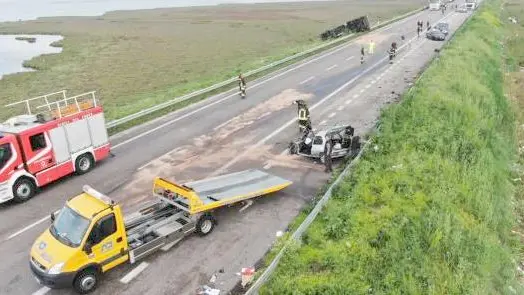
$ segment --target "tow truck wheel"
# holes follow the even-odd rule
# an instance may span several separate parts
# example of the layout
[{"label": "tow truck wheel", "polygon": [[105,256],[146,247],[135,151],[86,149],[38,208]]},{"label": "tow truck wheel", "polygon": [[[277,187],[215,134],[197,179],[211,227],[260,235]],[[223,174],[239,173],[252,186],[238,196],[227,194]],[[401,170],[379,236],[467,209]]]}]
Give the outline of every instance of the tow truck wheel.
[{"label": "tow truck wheel", "polygon": [[13,187],[13,191],[14,201],[20,203],[24,202],[28,200],[34,196],[36,189],[35,184],[29,179],[25,178],[21,178],[16,181]]},{"label": "tow truck wheel", "polygon": [[76,173],[80,175],[84,174],[91,170],[94,165],[94,161],[92,156],[88,153],[81,155],[77,158],[75,165],[76,167]]},{"label": "tow truck wheel", "polygon": [[82,271],[76,278],[74,282],[74,288],[78,293],[82,294],[86,294],[91,292],[95,290],[97,286],[98,282],[98,274],[95,270],[91,269],[87,269],[87,270]]},{"label": "tow truck wheel", "polygon": [[211,233],[214,228],[216,222],[214,218],[209,214],[205,214],[201,216],[197,222],[196,227],[196,231],[199,235],[204,236],[210,233]]}]

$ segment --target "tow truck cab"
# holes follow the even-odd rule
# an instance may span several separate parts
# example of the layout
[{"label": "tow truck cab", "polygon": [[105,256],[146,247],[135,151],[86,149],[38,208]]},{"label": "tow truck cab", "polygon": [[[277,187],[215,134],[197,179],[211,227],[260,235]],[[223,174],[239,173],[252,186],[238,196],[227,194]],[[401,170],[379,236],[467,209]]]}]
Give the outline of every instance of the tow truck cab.
[{"label": "tow truck cab", "polygon": [[80,293],[86,293],[94,290],[100,273],[106,272],[116,266],[129,260],[127,240],[123,216],[120,206],[115,204],[105,196],[87,187],[82,194],[68,200],[65,206],[57,213],[51,214],[52,225],[42,234],[38,237],[32,247],[30,254],[30,268],[39,283],[54,288],[74,287]]}]

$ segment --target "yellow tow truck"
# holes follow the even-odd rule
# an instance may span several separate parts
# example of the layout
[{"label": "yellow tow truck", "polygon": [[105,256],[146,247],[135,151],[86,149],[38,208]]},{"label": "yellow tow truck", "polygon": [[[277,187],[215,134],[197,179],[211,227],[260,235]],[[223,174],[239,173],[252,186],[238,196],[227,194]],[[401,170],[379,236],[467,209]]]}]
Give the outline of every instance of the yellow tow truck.
[{"label": "yellow tow truck", "polygon": [[276,192],[288,187],[293,182],[258,170],[248,170],[179,185],[160,178],[154,180],[153,193],[157,200],[124,218],[120,206],[108,197],[86,185],[83,188],[83,193],[68,200],[63,208],[51,215],[52,225],[37,238],[31,249],[30,256],[30,267],[36,279],[40,284],[53,288],[62,288],[73,287],[78,293],[85,294],[95,290],[101,274],[119,265],[127,262],[134,263],[161,248],[175,244],[187,236],[195,232],[202,236],[211,233],[216,223],[211,211],[221,207]]}]

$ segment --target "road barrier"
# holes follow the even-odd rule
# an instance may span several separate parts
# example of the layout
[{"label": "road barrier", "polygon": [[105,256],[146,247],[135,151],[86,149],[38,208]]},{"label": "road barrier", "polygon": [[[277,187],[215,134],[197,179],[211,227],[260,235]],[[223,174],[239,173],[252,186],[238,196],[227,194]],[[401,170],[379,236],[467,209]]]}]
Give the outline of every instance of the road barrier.
[{"label": "road barrier", "polygon": [[[173,105],[219,89],[236,82],[238,78],[234,77],[227,80],[210,86],[170,100],[121,118],[109,122],[105,125],[109,129],[116,127],[145,116],[160,111]],[[356,34],[351,34],[320,45],[269,64],[257,69],[248,72],[244,74],[244,77],[249,77],[281,65],[298,58],[303,57],[330,47],[338,43],[342,43],[355,35]],[[372,31],[382,27],[427,9],[427,7],[422,7],[384,22],[375,24],[371,28]],[[233,89],[227,90],[229,91],[234,90]]]}]

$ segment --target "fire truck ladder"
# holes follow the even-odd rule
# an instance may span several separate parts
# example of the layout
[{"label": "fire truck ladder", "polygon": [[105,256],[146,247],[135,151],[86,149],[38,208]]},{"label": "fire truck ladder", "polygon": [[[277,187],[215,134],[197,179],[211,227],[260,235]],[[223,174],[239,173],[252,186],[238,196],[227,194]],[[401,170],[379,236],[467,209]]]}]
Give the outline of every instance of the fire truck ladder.
[{"label": "fire truck ladder", "polygon": [[[53,118],[60,118],[78,113],[80,112],[97,106],[97,102],[95,94],[95,91],[88,92],[78,95],[70,97],[66,97],[66,89],[61,91],[52,93],[36,97],[5,105],[5,107],[9,107],[22,104],[26,104],[27,114],[30,115],[41,113],[31,109],[31,102],[38,100],[42,101],[42,99],[45,103],[36,107],[36,109],[47,109],[47,110]],[[51,100],[56,97],[61,94],[61,98],[57,100]]]}]

